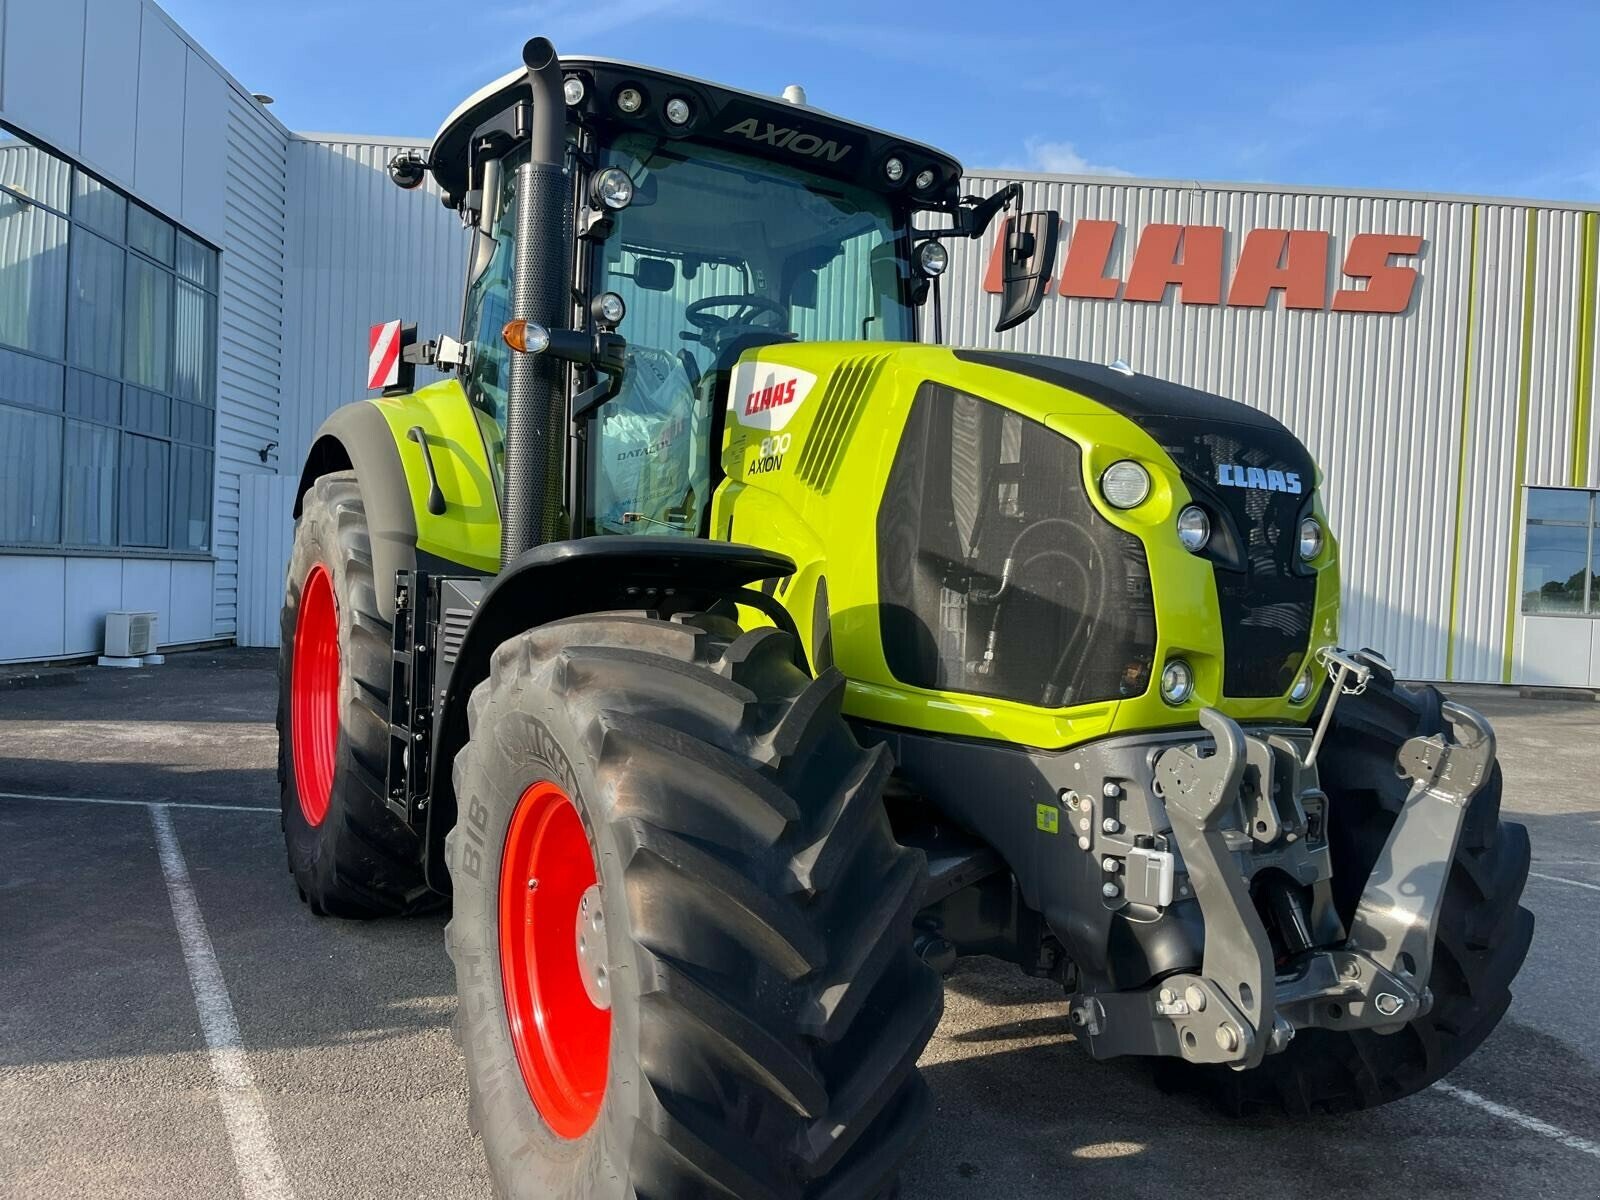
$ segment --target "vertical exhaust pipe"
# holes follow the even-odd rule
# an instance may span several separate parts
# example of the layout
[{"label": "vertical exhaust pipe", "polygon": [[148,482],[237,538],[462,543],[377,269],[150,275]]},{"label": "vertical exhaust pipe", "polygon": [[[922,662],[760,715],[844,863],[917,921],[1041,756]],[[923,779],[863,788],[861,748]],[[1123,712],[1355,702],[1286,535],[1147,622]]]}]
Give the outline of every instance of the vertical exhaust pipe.
[{"label": "vertical exhaust pipe", "polygon": [[[533,38],[522,49],[532,95],[529,161],[516,169],[516,240],[510,316],[553,330],[568,325],[569,202],[563,169],[566,123],[562,73],[555,48],[547,38]],[[505,423],[505,485],[500,554],[502,568],[530,548],[559,538],[564,489],[565,423],[564,366],[550,355],[511,352]]]}]

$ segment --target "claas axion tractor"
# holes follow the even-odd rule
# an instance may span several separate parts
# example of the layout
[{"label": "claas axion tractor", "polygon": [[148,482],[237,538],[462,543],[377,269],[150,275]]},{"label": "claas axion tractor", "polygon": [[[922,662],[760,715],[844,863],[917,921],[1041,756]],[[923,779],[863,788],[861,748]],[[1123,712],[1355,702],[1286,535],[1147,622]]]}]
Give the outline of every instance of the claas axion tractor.
[{"label": "claas axion tractor", "polygon": [[[1526,831],[1502,820],[1493,735],[1481,717],[1430,689],[1401,685],[1378,654],[1337,648],[1338,567],[1313,461],[1285,426],[1254,408],[1107,365],[938,345],[938,280],[953,240],[979,237],[1021,194],[1016,184],[975,199],[950,156],[807,106],[604,59],[567,58],[535,38],[521,68],[464,102],[430,147],[390,164],[402,187],[432,177],[471,235],[461,337],[403,338],[394,387],[331,415],[304,463],[282,620],[280,781],[290,870],[313,911],[341,916],[409,913],[447,904],[471,1109],[499,1193],[519,1197],[874,1197],[888,1194],[931,1105],[916,1063],[942,1012],[942,978],[960,955],[993,955],[1062,985],[1068,1025],[1092,1057],[1144,1056],[1233,1112],[1350,1110],[1411,1094],[1453,1069],[1498,1023],[1529,943]],[[1036,311],[1056,255],[1058,215],[1013,212],[1002,236],[1002,328]]]}]

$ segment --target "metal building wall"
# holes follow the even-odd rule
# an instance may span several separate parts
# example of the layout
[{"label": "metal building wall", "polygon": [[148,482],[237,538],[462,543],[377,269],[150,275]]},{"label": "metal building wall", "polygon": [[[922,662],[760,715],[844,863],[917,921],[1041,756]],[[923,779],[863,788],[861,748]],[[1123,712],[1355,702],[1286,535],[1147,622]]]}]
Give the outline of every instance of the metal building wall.
[{"label": "metal building wall", "polygon": [[[369,326],[396,317],[416,322],[421,339],[458,333],[467,241],[456,215],[442,206],[432,182],[409,193],[394,186],[386,172],[387,161],[400,150],[427,147],[423,141],[312,134],[289,136],[283,154],[285,184],[278,238],[261,276],[276,283],[275,299],[261,306],[262,394],[273,396],[271,437],[280,443],[236,497],[242,523],[239,580],[237,639],[242,645],[273,646],[278,642],[277,618],[292,530],[291,509],[299,472],[317,428],[334,408],[372,395],[365,387]],[[419,384],[444,377],[420,367]]]},{"label": "metal building wall", "polygon": [[[1581,415],[1592,408],[1595,367],[1579,379],[1580,279],[1587,279],[1592,325],[1594,274],[1581,266],[1594,249],[1592,210],[1467,198],[1385,195],[1095,178],[1025,178],[1024,208],[1056,208],[1067,224],[1088,218],[1122,223],[1107,272],[1126,279],[1139,231],[1152,222],[1223,226],[1229,277],[1246,233],[1255,228],[1327,230],[1332,236],[1329,295],[1341,285],[1339,270],[1352,236],[1363,233],[1421,234],[1420,280],[1407,310],[1397,315],[1286,309],[1279,293],[1262,309],[1182,304],[1174,287],[1160,304],[1050,297],[1036,318],[1003,336],[991,332],[1000,302],[980,286],[994,241],[957,246],[945,285],[946,341],[1110,361],[1122,358],[1137,370],[1231,396],[1273,413],[1306,441],[1324,471],[1324,497],[1342,544],[1345,643],[1377,645],[1410,677],[1497,681],[1510,680],[1522,484],[1591,482],[1600,477],[1600,429]],[[968,181],[984,195],[1014,176],[983,174]]]},{"label": "metal building wall", "polygon": [[[415,322],[423,341],[443,333],[458,335],[468,239],[456,215],[442,206],[433,180],[410,192],[399,189],[389,180],[385,167],[395,152],[428,146],[422,141],[309,134],[296,136],[289,151],[289,218],[286,257],[287,302],[284,326],[281,470],[297,472],[318,426],[337,406],[365,397],[369,326],[398,317]],[[418,373],[419,384],[442,377],[423,367]]]},{"label": "metal building wall", "polygon": [[279,438],[277,365],[281,356],[282,272],[288,131],[151,0],[97,0],[89,5],[0,0],[0,118],[95,173],[221,250],[212,543],[210,561],[144,554],[66,555],[41,552],[0,556],[0,571],[9,586],[0,590],[0,661],[83,655],[98,650],[103,613],[122,607],[157,611],[162,644],[201,642],[234,635],[236,606],[240,475],[267,469],[257,451]]},{"label": "metal building wall", "polygon": [[250,532],[241,515],[241,495],[254,476],[272,473],[283,459],[279,422],[285,288],[284,256],[290,135],[250,97],[231,92],[227,110],[227,183],[225,199],[225,250],[222,256],[218,327],[217,481],[214,502],[214,552],[213,615],[215,636],[234,636],[238,629],[240,604],[240,556]]}]

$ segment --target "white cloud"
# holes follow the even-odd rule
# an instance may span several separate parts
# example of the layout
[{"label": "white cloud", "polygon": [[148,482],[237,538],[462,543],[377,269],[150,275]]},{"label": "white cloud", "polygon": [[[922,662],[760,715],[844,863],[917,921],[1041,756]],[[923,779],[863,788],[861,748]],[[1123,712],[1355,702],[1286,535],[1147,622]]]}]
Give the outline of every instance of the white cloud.
[{"label": "white cloud", "polygon": [[1118,166],[1093,163],[1080,154],[1071,142],[1051,141],[1038,138],[1029,138],[1025,144],[1028,156],[1026,169],[1055,174],[1129,176],[1133,173]]}]

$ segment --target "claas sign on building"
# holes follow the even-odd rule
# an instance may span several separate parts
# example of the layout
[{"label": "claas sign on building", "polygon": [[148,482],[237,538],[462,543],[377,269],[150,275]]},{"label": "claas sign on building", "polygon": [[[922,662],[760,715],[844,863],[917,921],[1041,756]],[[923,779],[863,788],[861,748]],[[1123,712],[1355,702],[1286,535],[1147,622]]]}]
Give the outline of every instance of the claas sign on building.
[{"label": "claas sign on building", "polygon": [[[1062,272],[1046,291],[1064,297],[1161,303],[1169,286],[1176,286],[1182,304],[1214,306],[1265,308],[1273,291],[1281,291],[1285,308],[1370,313],[1401,313],[1408,307],[1419,276],[1417,267],[1403,260],[1414,260],[1422,253],[1423,238],[1413,234],[1363,233],[1349,239],[1338,274],[1334,273],[1333,238],[1327,231],[1260,228],[1247,232],[1230,275],[1226,252],[1226,231],[1222,226],[1157,223],[1145,226],[1138,234],[1125,281],[1111,266],[1122,223],[1110,220],[1083,219],[1073,222],[1065,240]],[[1000,248],[1005,242],[1005,228],[999,230],[983,281],[985,292],[1001,292]]]}]

